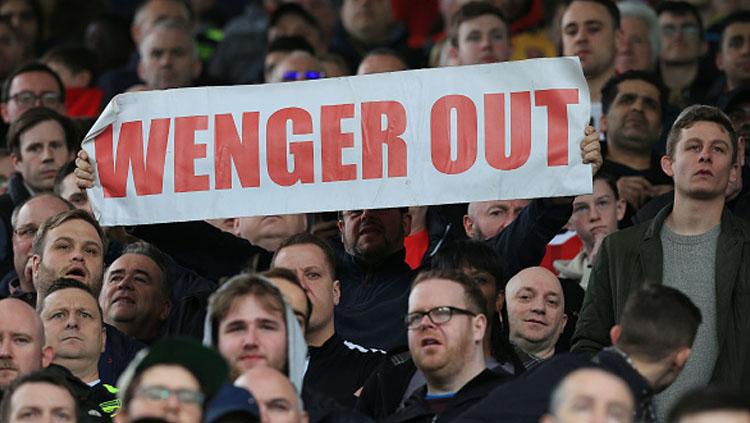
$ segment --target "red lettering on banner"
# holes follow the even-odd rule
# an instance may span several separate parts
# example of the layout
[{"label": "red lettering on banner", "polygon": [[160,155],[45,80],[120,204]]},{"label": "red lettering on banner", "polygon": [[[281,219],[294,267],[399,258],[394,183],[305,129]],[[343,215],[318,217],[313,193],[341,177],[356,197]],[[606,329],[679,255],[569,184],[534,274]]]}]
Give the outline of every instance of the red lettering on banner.
[{"label": "red lettering on banner", "polygon": [[354,104],[339,104],[341,105],[322,106],[321,111],[321,144],[322,178],[323,182],[352,180],[356,179],[356,165],[350,164],[342,164],[342,148],[353,148],[354,140],[353,133],[341,133],[341,120],[354,117]]},{"label": "red lettering on banner", "polygon": [[206,144],[195,144],[195,132],[201,130],[206,130],[208,125],[208,119],[206,115],[191,116],[175,118],[174,149],[174,176],[175,192],[179,192],[202,191],[209,190],[209,175],[195,175],[194,159],[198,158],[202,158],[206,157]]},{"label": "red lettering on banner", "polygon": [[[287,121],[292,121],[292,134],[297,135],[307,135],[312,134],[312,119],[308,112],[300,108],[285,108],[277,111],[270,116],[267,123],[267,163],[269,176],[277,184],[283,186],[291,186],[297,182],[308,183],[314,183],[314,170],[313,163],[314,157],[312,141],[290,142],[287,151],[287,132],[286,127]],[[288,166],[288,152],[293,156],[294,171],[289,172]]]},{"label": "red lettering on banner", "polygon": [[484,119],[485,135],[485,156],[488,164],[497,170],[512,170],[520,167],[528,160],[531,149],[531,116],[530,91],[523,91],[510,93],[511,113],[510,155],[506,156],[505,95],[501,93],[489,94],[484,95],[484,107],[485,115]]},{"label": "red lettering on banner", "polygon": [[242,138],[240,139],[231,113],[215,115],[214,161],[215,171],[215,189],[232,189],[232,163],[236,169],[242,188],[258,187],[260,183],[258,134],[259,122],[259,112],[247,112],[242,114]]},{"label": "red lettering on banner", "polygon": [[[448,174],[458,174],[466,171],[475,163],[477,152],[477,114],[475,105],[470,98],[462,95],[446,95],[437,100],[431,110],[431,153],[433,166],[440,172]],[[451,160],[451,112],[455,108],[457,115],[457,156],[456,160]]]},{"label": "red lettering on banner", "polygon": [[143,127],[142,121],[133,121],[123,123],[120,128],[117,149],[117,157],[113,159],[113,129],[112,125],[107,126],[103,132],[96,136],[94,142],[98,174],[103,188],[105,197],[125,197],[129,169],[132,165],[136,195],[147,195],[160,194],[162,190],[166,150],[170,123],[170,118],[151,120],[146,158],[144,162]]},{"label": "red lettering on banner", "polygon": [[[361,106],[362,148],[362,169],[363,179],[372,179],[383,178],[383,145],[387,146],[387,177],[403,177],[407,175],[407,146],[402,136],[406,129],[407,119],[405,109],[402,104],[396,101],[378,101],[376,102],[364,102]],[[384,115],[387,123],[383,129],[382,120]]]},{"label": "red lettering on banner", "polygon": [[540,90],[535,92],[535,102],[537,106],[547,106],[548,133],[548,166],[564,166],[568,164],[568,117],[567,104],[579,104],[579,95],[577,89],[552,89],[548,90]]}]

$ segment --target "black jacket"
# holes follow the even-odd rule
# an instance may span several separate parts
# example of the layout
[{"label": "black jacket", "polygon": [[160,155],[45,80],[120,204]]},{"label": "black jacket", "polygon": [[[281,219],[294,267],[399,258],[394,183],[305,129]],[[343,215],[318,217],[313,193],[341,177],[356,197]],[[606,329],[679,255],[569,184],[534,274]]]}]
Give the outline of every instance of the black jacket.
[{"label": "black jacket", "polygon": [[365,348],[347,341],[335,334],[319,347],[308,346],[309,359],[308,366],[304,377],[303,386],[312,389],[330,397],[345,406],[354,407],[356,400],[354,393],[364,386],[366,380],[385,358],[383,351]]},{"label": "black jacket", "polygon": [[0,274],[4,275],[8,272],[13,269],[13,252],[12,248],[11,237],[13,230],[11,223],[11,216],[15,207],[30,198],[31,194],[24,184],[22,176],[18,173],[14,173],[8,181],[6,193],[0,195],[0,219],[2,219],[2,225],[0,225]]},{"label": "black jacket", "polygon": [[372,420],[351,408],[343,406],[331,398],[316,391],[303,386],[301,396],[305,409],[308,413],[309,419],[309,423],[349,423],[372,422]]},{"label": "black jacket", "polygon": [[357,410],[377,420],[382,419],[393,414],[401,404],[403,399],[406,394],[406,390],[414,374],[417,370],[408,350],[404,347],[389,353],[388,357],[366,382],[356,405]]},{"label": "black jacket", "polygon": [[442,412],[436,415],[425,398],[427,390],[426,385],[407,400],[406,404],[394,414],[383,421],[391,423],[414,422],[446,422],[451,421],[485,397],[489,392],[508,379],[509,375],[501,375],[489,370],[485,369],[465,385],[447,402],[446,407]]},{"label": "black jacket", "polygon": [[115,328],[115,327],[105,323],[106,333],[105,350],[100,356],[98,366],[99,375],[102,382],[107,384],[116,386],[117,381],[125,369],[135,356],[145,345]]}]

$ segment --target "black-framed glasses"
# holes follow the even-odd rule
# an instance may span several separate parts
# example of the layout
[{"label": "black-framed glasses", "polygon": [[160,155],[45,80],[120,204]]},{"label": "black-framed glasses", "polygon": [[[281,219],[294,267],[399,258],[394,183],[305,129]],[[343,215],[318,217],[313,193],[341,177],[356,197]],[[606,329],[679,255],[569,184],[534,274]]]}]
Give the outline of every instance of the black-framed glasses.
[{"label": "black-framed glasses", "polygon": [[320,79],[325,77],[325,73],[323,72],[311,70],[308,70],[303,72],[293,71],[288,71],[283,74],[282,80],[286,82],[290,81],[303,80],[311,80]]},{"label": "black-framed glasses", "polygon": [[10,98],[23,107],[33,107],[38,99],[43,107],[57,107],[61,102],[61,97],[59,93],[48,91],[42,93],[38,95],[31,91],[22,91],[11,96]]},{"label": "black-framed glasses", "polygon": [[177,389],[173,390],[162,386],[157,385],[155,386],[150,386],[142,387],[137,391],[137,395],[144,398],[155,401],[166,401],[173,395],[177,398],[178,402],[185,405],[193,405],[202,406],[204,402],[205,398],[204,394],[198,391],[187,389]]},{"label": "black-framed glasses", "polygon": [[461,314],[465,315],[476,316],[477,313],[461,308],[450,306],[439,306],[426,311],[409,313],[406,315],[404,320],[405,324],[408,329],[414,329],[418,327],[425,316],[427,316],[432,323],[436,325],[440,325],[449,322],[454,314]]}]

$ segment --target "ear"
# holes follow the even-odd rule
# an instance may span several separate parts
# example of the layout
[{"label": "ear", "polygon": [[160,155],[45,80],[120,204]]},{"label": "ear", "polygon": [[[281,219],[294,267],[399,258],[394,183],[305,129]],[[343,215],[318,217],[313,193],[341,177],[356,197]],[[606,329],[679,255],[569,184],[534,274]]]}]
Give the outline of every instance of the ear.
[{"label": "ear", "polygon": [[404,235],[404,236],[408,236],[411,232],[411,228],[412,216],[407,212],[407,213],[403,214],[401,223]]},{"label": "ear", "polygon": [[472,323],[472,327],[474,336],[473,339],[475,342],[482,343],[487,329],[487,317],[483,314],[479,314],[473,318]]},{"label": "ear", "polygon": [[159,321],[163,321],[167,319],[170,313],[171,309],[171,301],[168,299],[164,301],[163,307],[161,312],[159,315]]},{"label": "ear", "polygon": [[621,198],[616,201],[616,211],[617,221],[620,222],[624,217],[625,211],[626,213],[627,203],[624,199]]},{"label": "ear", "polygon": [[[448,57],[454,60],[458,61],[459,59],[458,51],[457,47],[451,46],[448,51]],[[446,41],[449,42],[450,44],[450,41]]]},{"label": "ear", "polygon": [[240,231],[240,218],[234,218],[233,220],[232,218],[232,223],[231,228],[232,226],[232,231],[230,232],[236,236],[241,238]]},{"label": "ear", "polygon": [[344,232],[345,226],[343,221],[343,217],[337,219],[337,227],[338,227],[342,242],[344,241]]},{"label": "ear", "polygon": [[619,325],[614,325],[610,330],[610,338],[612,345],[615,345],[619,339],[619,338],[621,334],[621,326]]},{"label": "ear", "polygon": [[52,347],[48,345],[47,345],[42,348],[41,366],[43,368],[47,368],[52,362],[54,358],[54,351]]},{"label": "ear", "polygon": [[724,71],[724,67],[722,54],[720,50],[716,53],[715,62],[716,66],[719,70]]},{"label": "ear", "polygon": [[0,114],[2,118],[5,123],[10,123],[10,121],[7,108],[7,103],[0,103]]},{"label": "ear", "polygon": [[565,313],[564,312],[562,319],[562,323],[558,332],[558,337],[562,334],[566,326],[568,319],[568,315]]},{"label": "ear", "polygon": [[32,282],[33,284],[33,279],[36,279],[41,262],[41,258],[38,254],[34,254],[31,256],[32,272]]},{"label": "ear", "polygon": [[497,295],[495,299],[495,309],[498,313],[502,313],[501,312],[504,307],[505,301],[505,295],[504,290],[500,290]]},{"label": "ear", "polygon": [[339,280],[335,280],[334,282],[333,280],[333,302],[334,306],[338,305],[340,300],[340,296],[341,292],[340,287],[340,282]]},{"label": "ear", "polygon": [[92,81],[92,75],[90,71],[86,70],[83,70],[73,75],[73,83],[75,87],[79,87],[84,88],[89,87]]},{"label": "ear", "polygon": [[606,133],[607,131],[607,119],[605,114],[602,114],[601,118],[600,116],[600,130],[602,133]]},{"label": "ear", "polygon": [[464,215],[463,220],[463,224],[467,237],[471,239],[472,238],[473,230],[473,219],[468,215]]},{"label": "ear", "polygon": [[663,155],[660,161],[661,167],[665,174],[673,178],[674,174],[672,167],[673,161],[669,156],[665,155]]},{"label": "ear", "polygon": [[21,172],[20,166],[22,162],[21,157],[11,152],[10,156],[12,165],[17,172]]},{"label": "ear", "polygon": [[691,348],[685,347],[677,352],[674,356],[674,360],[673,363],[677,368],[682,369],[685,365],[690,356],[692,351]]}]

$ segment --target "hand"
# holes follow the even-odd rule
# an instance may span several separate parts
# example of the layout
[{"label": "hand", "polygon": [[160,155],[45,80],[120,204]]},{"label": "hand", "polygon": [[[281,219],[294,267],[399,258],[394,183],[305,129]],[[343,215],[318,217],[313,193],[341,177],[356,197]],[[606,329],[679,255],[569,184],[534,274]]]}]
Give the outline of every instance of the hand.
[{"label": "hand", "polygon": [[620,177],[617,181],[617,186],[620,197],[624,199],[636,209],[639,209],[647,200],[651,198],[651,192],[653,188],[650,182],[641,176],[631,176],[627,177]]},{"label": "hand", "polygon": [[603,158],[601,154],[601,149],[599,135],[593,126],[587,126],[584,130],[584,137],[582,140],[580,145],[582,161],[585,164],[592,164],[592,175],[595,175],[601,167],[603,163]]},{"label": "hand", "polygon": [[80,150],[75,161],[76,165],[74,172],[76,176],[76,182],[79,188],[83,189],[92,188],[94,184],[93,167],[89,161],[86,151]]}]

